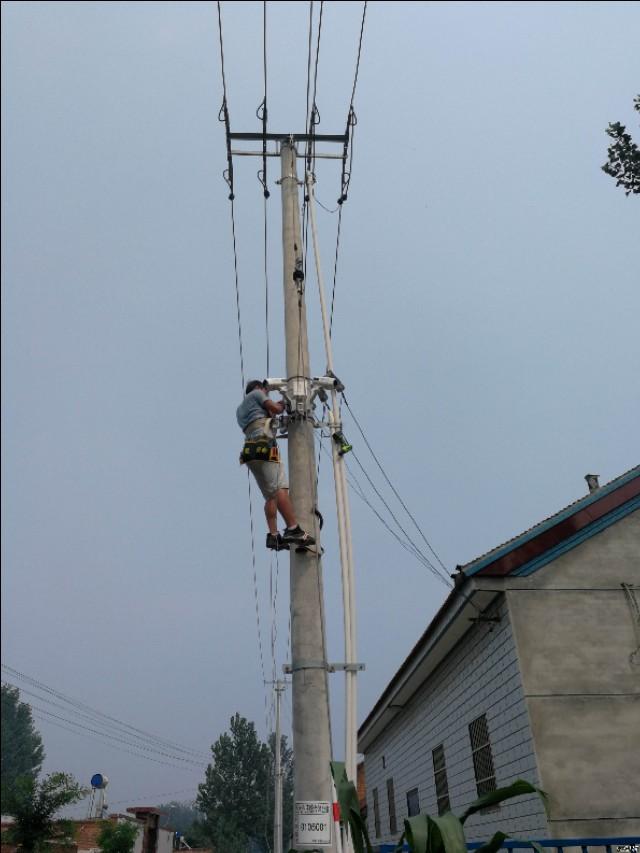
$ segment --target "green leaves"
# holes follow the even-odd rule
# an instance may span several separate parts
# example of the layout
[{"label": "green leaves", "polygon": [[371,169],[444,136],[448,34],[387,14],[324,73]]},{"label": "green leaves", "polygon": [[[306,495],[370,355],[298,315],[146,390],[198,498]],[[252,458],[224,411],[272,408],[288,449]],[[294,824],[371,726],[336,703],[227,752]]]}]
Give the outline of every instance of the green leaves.
[{"label": "green leaves", "polygon": [[135,822],[127,820],[127,821],[116,823],[110,821],[106,821],[99,834],[97,839],[98,845],[103,853],[132,853],[138,834],[143,828]]},{"label": "green leaves", "polygon": [[462,823],[458,817],[449,812],[439,817],[433,817],[426,815],[419,815],[405,820],[405,834],[410,850],[414,853],[467,853],[466,843]]},{"label": "green leaves", "polygon": [[[610,123],[605,133],[614,140],[608,149],[608,162],[601,167],[603,171],[616,179],[616,185],[624,188],[626,195],[640,193],[640,148],[634,143],[630,134],[626,132],[626,127],[619,122]],[[640,95],[634,99],[634,109],[640,112]]]},{"label": "green leaves", "polygon": [[0,804],[3,815],[7,812],[8,801],[17,779],[22,776],[37,777],[44,759],[44,750],[41,737],[35,728],[30,707],[27,703],[21,702],[19,690],[9,685],[1,685],[1,719]]},{"label": "green leaves", "polygon": [[342,820],[348,827],[355,853],[371,853],[372,849],[368,835],[366,824],[361,815],[357,792],[354,783],[349,780],[346,774],[344,762],[331,762],[331,770],[335,785]]},{"label": "green leaves", "polygon": [[546,810],[547,795],[542,791],[530,783],[524,780],[518,780],[506,787],[500,788],[485,795],[476,800],[462,815],[460,820],[463,825],[469,816],[485,808],[493,806],[513,797],[529,794],[537,794],[541,797]]},{"label": "green leaves", "polygon": [[86,790],[81,787],[71,775],[64,773],[53,773],[39,782],[29,775],[17,778],[6,804],[7,813],[15,819],[7,834],[11,842],[21,847],[24,853],[29,853],[50,847],[49,842],[53,840],[64,840],[70,837],[73,827],[72,823],[55,819],[56,813],[63,807],[74,803],[86,796]]},{"label": "green leaves", "polygon": [[[395,853],[400,853],[405,839],[411,853],[467,853],[463,823],[474,813],[512,798],[529,794],[536,794],[541,797],[546,808],[547,794],[525,780],[518,780],[510,785],[496,790],[481,797],[469,806],[460,818],[450,812],[440,816],[418,815],[404,820],[405,829],[397,844]],[[354,784],[347,779],[344,764],[335,762],[331,766],[343,820],[348,821],[356,853],[372,852],[365,824],[360,815],[357,793]],[[498,832],[486,843],[475,853],[497,853],[508,836],[505,832]],[[539,853],[543,853],[534,842],[529,842]]]}]

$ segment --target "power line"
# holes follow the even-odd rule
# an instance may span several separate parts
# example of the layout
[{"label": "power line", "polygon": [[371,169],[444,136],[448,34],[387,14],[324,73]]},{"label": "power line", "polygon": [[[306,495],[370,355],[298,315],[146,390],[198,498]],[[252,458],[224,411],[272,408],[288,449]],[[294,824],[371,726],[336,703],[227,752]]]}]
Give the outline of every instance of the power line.
[{"label": "power line", "polygon": [[361,54],[366,11],[367,11],[367,0],[364,0],[363,7],[363,11],[361,25],[358,48],[356,65],[350,103],[350,109],[354,108],[353,107],[358,78]]},{"label": "power line", "polygon": [[452,585],[451,579],[443,577],[441,572],[429,559],[421,550],[402,525],[362,464],[355,451],[351,451],[351,454],[364,475],[376,494],[408,541],[423,559],[425,567],[441,580],[445,582],[448,587]]},{"label": "power line", "polygon": [[387,475],[365,434],[363,429],[351,408],[343,392],[342,398],[362,437],[373,458],[387,483],[409,517],[427,546],[448,577],[448,572],[446,567],[425,535],[422,529]]},{"label": "power line", "polygon": [[149,752],[161,755],[174,761],[179,761],[189,765],[202,768],[206,767],[206,763],[187,758],[183,758],[155,749],[131,742],[105,732],[103,732],[63,716],[54,713],[38,706],[32,704],[33,711],[64,722],[80,729],[91,733],[105,739],[130,746],[137,750],[144,752]]},{"label": "power line", "polygon": [[[29,690],[21,686],[14,684],[3,679],[2,683],[18,688],[22,694],[31,696],[51,706],[72,714],[90,723],[100,726],[105,729],[110,729],[120,735],[125,735],[137,742],[126,741],[128,744],[140,749],[150,750],[162,755],[168,755],[163,751],[158,749],[152,740],[129,733],[121,727],[108,722],[103,722],[96,714],[90,715],[67,705],[61,704]],[[193,758],[185,759],[181,757],[171,755],[177,760],[183,761],[188,760],[193,761]],[[107,731],[100,733],[106,736],[114,736]],[[204,758],[207,756],[198,754],[198,757]],[[196,756],[196,752],[192,755]]]},{"label": "power line", "polygon": [[68,696],[38,680],[7,665],[2,663],[1,668],[13,677],[25,682],[39,690],[54,696],[64,702],[82,711],[88,712],[95,716],[116,724],[132,732],[137,736],[155,743],[160,746],[197,757],[202,757],[203,753],[171,741],[131,725],[121,720],[96,709],[78,699]]},{"label": "power line", "polygon": [[363,4],[363,11],[360,30],[355,71],[347,120],[347,134],[352,127],[349,142],[349,167],[347,172],[346,165],[347,151],[344,152],[341,194],[338,202],[339,210],[334,267],[334,271],[331,304],[329,333],[332,333],[336,288],[338,259],[339,253],[343,203],[347,198],[347,191],[352,172],[353,154],[354,149],[353,138],[357,121],[354,109],[355,94],[358,80],[364,29],[367,7],[367,0]]},{"label": "power line", "polygon": [[101,737],[96,737],[92,735],[87,735],[56,722],[45,717],[41,717],[38,713],[34,713],[33,717],[43,723],[49,724],[78,736],[84,737],[101,742],[112,749],[149,761],[176,769],[183,770],[191,770],[195,769],[174,764],[139,753],[119,747],[105,740]]}]

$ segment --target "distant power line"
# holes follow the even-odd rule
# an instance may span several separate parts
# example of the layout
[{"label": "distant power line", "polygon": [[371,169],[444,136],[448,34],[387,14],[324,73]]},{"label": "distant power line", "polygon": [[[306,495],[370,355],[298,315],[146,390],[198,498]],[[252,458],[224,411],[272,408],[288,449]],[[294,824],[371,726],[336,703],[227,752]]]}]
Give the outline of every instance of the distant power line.
[{"label": "distant power line", "polygon": [[70,730],[77,734],[84,732],[97,737],[115,748],[114,743],[119,743],[137,750],[136,755],[143,758],[150,758],[146,753],[171,760],[177,766],[188,764],[203,768],[210,759],[206,752],[197,750],[146,731],[105,713],[38,680],[7,665],[2,664],[2,670],[8,680],[3,679],[4,683],[16,687],[27,695],[63,712],[58,714],[37,706],[33,706],[39,713],[45,715],[45,720],[53,724],[57,720],[72,726]]}]

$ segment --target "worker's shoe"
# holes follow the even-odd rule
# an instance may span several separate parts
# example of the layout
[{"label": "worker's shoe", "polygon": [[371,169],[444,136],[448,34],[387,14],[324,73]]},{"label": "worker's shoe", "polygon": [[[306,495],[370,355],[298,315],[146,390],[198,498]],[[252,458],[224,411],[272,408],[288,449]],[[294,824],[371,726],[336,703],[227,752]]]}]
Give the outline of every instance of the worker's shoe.
[{"label": "worker's shoe", "polygon": [[277,551],[284,550],[289,550],[289,544],[284,541],[282,536],[279,532],[275,534],[268,533],[266,539],[266,546],[268,549]]},{"label": "worker's shoe", "polygon": [[306,547],[315,544],[315,539],[298,525],[294,528],[286,528],[282,537],[284,543],[295,545],[297,547]]}]

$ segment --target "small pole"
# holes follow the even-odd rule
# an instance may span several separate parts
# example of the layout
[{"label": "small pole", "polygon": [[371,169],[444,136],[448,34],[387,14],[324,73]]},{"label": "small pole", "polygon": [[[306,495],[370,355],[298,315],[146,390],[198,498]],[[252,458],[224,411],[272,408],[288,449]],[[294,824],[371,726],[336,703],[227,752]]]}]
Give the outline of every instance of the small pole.
[{"label": "small pole", "polygon": [[274,853],[282,853],[282,833],[283,811],[282,792],[283,794],[283,778],[281,756],[281,728],[280,719],[281,695],[285,688],[285,683],[279,680],[275,683],[276,703],[275,757],[275,785],[274,808],[274,828],[273,849]]}]

